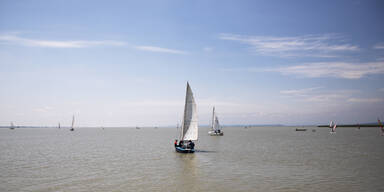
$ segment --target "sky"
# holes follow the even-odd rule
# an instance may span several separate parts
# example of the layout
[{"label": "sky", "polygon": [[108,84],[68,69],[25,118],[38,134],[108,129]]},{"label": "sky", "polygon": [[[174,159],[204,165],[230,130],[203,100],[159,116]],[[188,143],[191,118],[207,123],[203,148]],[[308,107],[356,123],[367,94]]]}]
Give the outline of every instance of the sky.
[{"label": "sky", "polygon": [[198,108],[199,125],[209,124],[214,105],[221,124],[279,124],[290,125],[327,124],[331,120],[339,124],[373,122],[384,118],[384,2],[371,0],[278,1],[274,0],[159,0],[122,1],[114,0],[105,1],[85,0],[0,0],[0,126],[9,125],[11,121],[16,125],[53,126],[60,122],[62,126],[69,125],[74,114],[77,126],[170,126],[181,122],[184,109],[186,82],[190,83]]}]

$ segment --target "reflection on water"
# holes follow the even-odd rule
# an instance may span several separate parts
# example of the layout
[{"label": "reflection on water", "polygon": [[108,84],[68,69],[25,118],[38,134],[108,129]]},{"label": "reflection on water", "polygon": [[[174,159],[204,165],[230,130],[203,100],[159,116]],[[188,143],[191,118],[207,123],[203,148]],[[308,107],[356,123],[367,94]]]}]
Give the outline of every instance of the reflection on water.
[{"label": "reflection on water", "polygon": [[168,128],[150,129],[125,129],[121,128],[89,129],[77,129],[74,133],[64,129],[0,129],[0,191],[195,191],[363,191],[384,191],[383,185],[384,155],[382,150],[384,146],[384,138],[378,134],[378,130],[373,128],[361,129],[338,129],[336,134],[330,134],[329,129],[313,128],[317,131],[295,132],[294,128],[280,127],[264,127],[259,128],[225,128],[226,135],[221,137],[207,136],[208,129],[200,129],[200,137],[194,154],[184,154],[176,153],[173,146],[176,130]]}]

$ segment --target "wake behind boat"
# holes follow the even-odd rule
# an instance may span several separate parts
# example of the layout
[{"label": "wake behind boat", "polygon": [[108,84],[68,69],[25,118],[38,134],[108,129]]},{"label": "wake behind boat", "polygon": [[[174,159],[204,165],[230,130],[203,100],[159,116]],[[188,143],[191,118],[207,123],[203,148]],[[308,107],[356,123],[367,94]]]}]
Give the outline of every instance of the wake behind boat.
[{"label": "wake behind boat", "polygon": [[215,107],[213,107],[212,119],[211,130],[207,133],[211,136],[223,136],[224,133],[223,132],[221,129],[217,115],[215,113]]},{"label": "wake behind boat", "polygon": [[197,109],[196,104],[194,99],[193,94],[188,82],[187,81],[186,95],[184,112],[183,121],[181,129],[181,135],[180,133],[179,144],[176,139],[175,142],[175,148],[176,152],[183,153],[193,153],[195,152],[194,148],[195,144],[192,142],[198,139],[198,130]]}]

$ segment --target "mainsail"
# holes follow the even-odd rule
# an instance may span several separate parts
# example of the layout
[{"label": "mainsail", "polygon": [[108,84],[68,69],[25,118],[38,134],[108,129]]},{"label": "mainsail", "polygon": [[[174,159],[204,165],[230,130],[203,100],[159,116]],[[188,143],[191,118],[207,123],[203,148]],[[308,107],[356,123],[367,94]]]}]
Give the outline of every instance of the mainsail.
[{"label": "mainsail", "polygon": [[187,83],[186,95],[184,113],[182,128],[182,135],[180,140],[197,140],[198,138],[198,126],[197,113],[197,109],[193,94],[188,82]]},{"label": "mainsail", "polygon": [[384,128],[379,118],[378,119],[378,123],[381,129],[381,135],[384,136]]},{"label": "mainsail", "polygon": [[332,132],[335,132],[337,125],[336,124],[336,122],[332,128]]},{"label": "mainsail", "polygon": [[220,130],[220,126],[218,118],[215,113],[215,107],[213,107],[212,121],[212,125],[211,128],[213,131],[217,131]]},{"label": "mainsail", "polygon": [[71,131],[75,130],[74,129],[74,126],[75,118],[73,114],[72,124],[71,127]]}]

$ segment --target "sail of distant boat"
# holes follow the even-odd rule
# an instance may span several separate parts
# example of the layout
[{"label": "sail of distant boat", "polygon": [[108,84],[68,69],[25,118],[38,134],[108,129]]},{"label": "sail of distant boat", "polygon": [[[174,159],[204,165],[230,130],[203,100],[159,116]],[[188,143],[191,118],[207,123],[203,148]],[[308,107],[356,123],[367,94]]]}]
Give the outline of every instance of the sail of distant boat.
[{"label": "sail of distant boat", "polygon": [[58,123],[58,127],[60,130],[61,126],[60,123]]},{"label": "sail of distant boat", "polygon": [[11,124],[10,127],[10,129],[13,129],[11,130],[15,129],[14,123],[13,122],[9,123]]},{"label": "sail of distant boat", "polygon": [[332,131],[330,132],[337,132],[335,131],[337,126],[336,124],[336,122],[332,128]]},{"label": "sail of distant boat", "polygon": [[330,121],[329,127],[332,128],[333,126],[333,121]]},{"label": "sail of distant boat", "polygon": [[215,107],[213,107],[212,118],[211,129],[208,133],[209,135],[214,136],[216,135],[221,136],[223,135],[223,132],[222,132],[218,117],[217,116],[215,112]]},{"label": "sail of distant boat", "polygon": [[380,127],[381,132],[381,136],[384,136],[384,129],[383,125],[378,117],[378,123]]},{"label": "sail of distant boat", "polygon": [[198,128],[197,109],[195,101],[193,95],[192,91],[188,82],[187,83],[186,94],[184,111],[183,120],[181,127],[181,134],[179,138],[179,144],[175,143],[175,148],[177,152],[184,153],[193,153],[194,151],[194,143],[191,141],[194,141],[198,139]]},{"label": "sail of distant boat", "polygon": [[73,114],[71,129],[70,130],[70,131],[74,131],[74,126],[75,118]]}]

